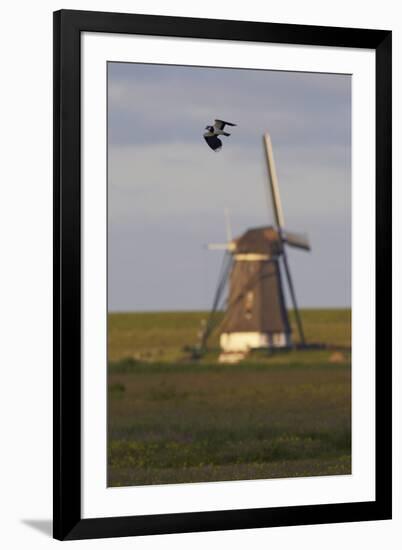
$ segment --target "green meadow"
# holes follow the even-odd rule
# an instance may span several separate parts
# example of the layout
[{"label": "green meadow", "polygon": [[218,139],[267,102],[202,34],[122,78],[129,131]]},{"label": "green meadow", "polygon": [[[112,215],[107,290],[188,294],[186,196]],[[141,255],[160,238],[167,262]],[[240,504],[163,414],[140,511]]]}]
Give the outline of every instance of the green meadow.
[{"label": "green meadow", "polygon": [[199,360],[192,360],[188,348],[197,343],[197,335],[206,312],[178,312],[110,314],[108,324],[108,486],[117,486],[345,474],[351,474],[351,366],[350,359],[351,319],[350,310],[328,310],[302,310],[306,336],[309,342],[325,344],[329,348],[252,354],[236,365],[218,365],[218,334],[210,339],[208,353]]}]

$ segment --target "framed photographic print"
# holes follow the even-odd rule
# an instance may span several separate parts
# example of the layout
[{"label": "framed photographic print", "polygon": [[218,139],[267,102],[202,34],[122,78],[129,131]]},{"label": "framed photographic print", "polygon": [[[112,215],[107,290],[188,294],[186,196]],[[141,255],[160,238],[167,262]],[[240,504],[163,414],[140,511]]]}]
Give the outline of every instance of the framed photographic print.
[{"label": "framed photographic print", "polygon": [[388,519],[391,512],[391,31],[371,30],[62,10],[54,14],[54,532],[58,540]]}]

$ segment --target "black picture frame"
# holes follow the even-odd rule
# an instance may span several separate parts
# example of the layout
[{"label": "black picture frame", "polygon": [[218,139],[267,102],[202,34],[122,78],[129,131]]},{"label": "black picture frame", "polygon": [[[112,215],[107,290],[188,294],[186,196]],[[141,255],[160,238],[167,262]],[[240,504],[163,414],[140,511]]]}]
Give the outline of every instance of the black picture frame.
[{"label": "black picture frame", "polygon": [[[391,418],[391,238],[391,146],[392,130],[391,107],[391,74],[392,36],[390,31],[190,18],[62,10],[54,13],[54,532],[54,537],[63,540],[236,529],[390,519],[392,507],[391,474],[392,469]],[[134,34],[290,44],[374,49],[376,58],[376,270],[376,444],[376,501],[348,503],[166,514],[82,519],[81,508],[81,185],[81,105],[81,56],[80,39],[83,32]]]}]

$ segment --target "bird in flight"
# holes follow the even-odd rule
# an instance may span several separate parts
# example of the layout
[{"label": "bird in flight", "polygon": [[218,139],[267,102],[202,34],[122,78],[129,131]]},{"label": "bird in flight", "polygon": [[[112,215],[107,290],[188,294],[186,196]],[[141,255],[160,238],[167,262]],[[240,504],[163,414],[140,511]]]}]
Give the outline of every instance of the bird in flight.
[{"label": "bird in flight", "polygon": [[222,142],[219,138],[220,135],[226,136],[230,136],[230,134],[224,131],[225,125],[230,126],[236,126],[236,124],[218,119],[215,119],[213,126],[209,125],[204,128],[208,131],[203,134],[204,138],[210,148],[216,152],[218,152],[222,147]]}]

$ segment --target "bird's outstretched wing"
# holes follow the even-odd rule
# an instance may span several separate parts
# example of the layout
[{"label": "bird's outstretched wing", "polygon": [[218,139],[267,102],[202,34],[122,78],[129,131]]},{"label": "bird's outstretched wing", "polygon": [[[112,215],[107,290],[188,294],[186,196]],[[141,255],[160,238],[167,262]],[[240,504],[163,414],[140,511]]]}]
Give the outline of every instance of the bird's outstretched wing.
[{"label": "bird's outstretched wing", "polygon": [[222,146],[222,142],[221,141],[218,137],[214,136],[204,136],[204,138],[210,148],[216,152],[220,150]]},{"label": "bird's outstretched wing", "polygon": [[214,126],[217,130],[223,130],[225,126],[225,125],[232,126],[236,126],[236,124],[218,119],[215,119]]}]

